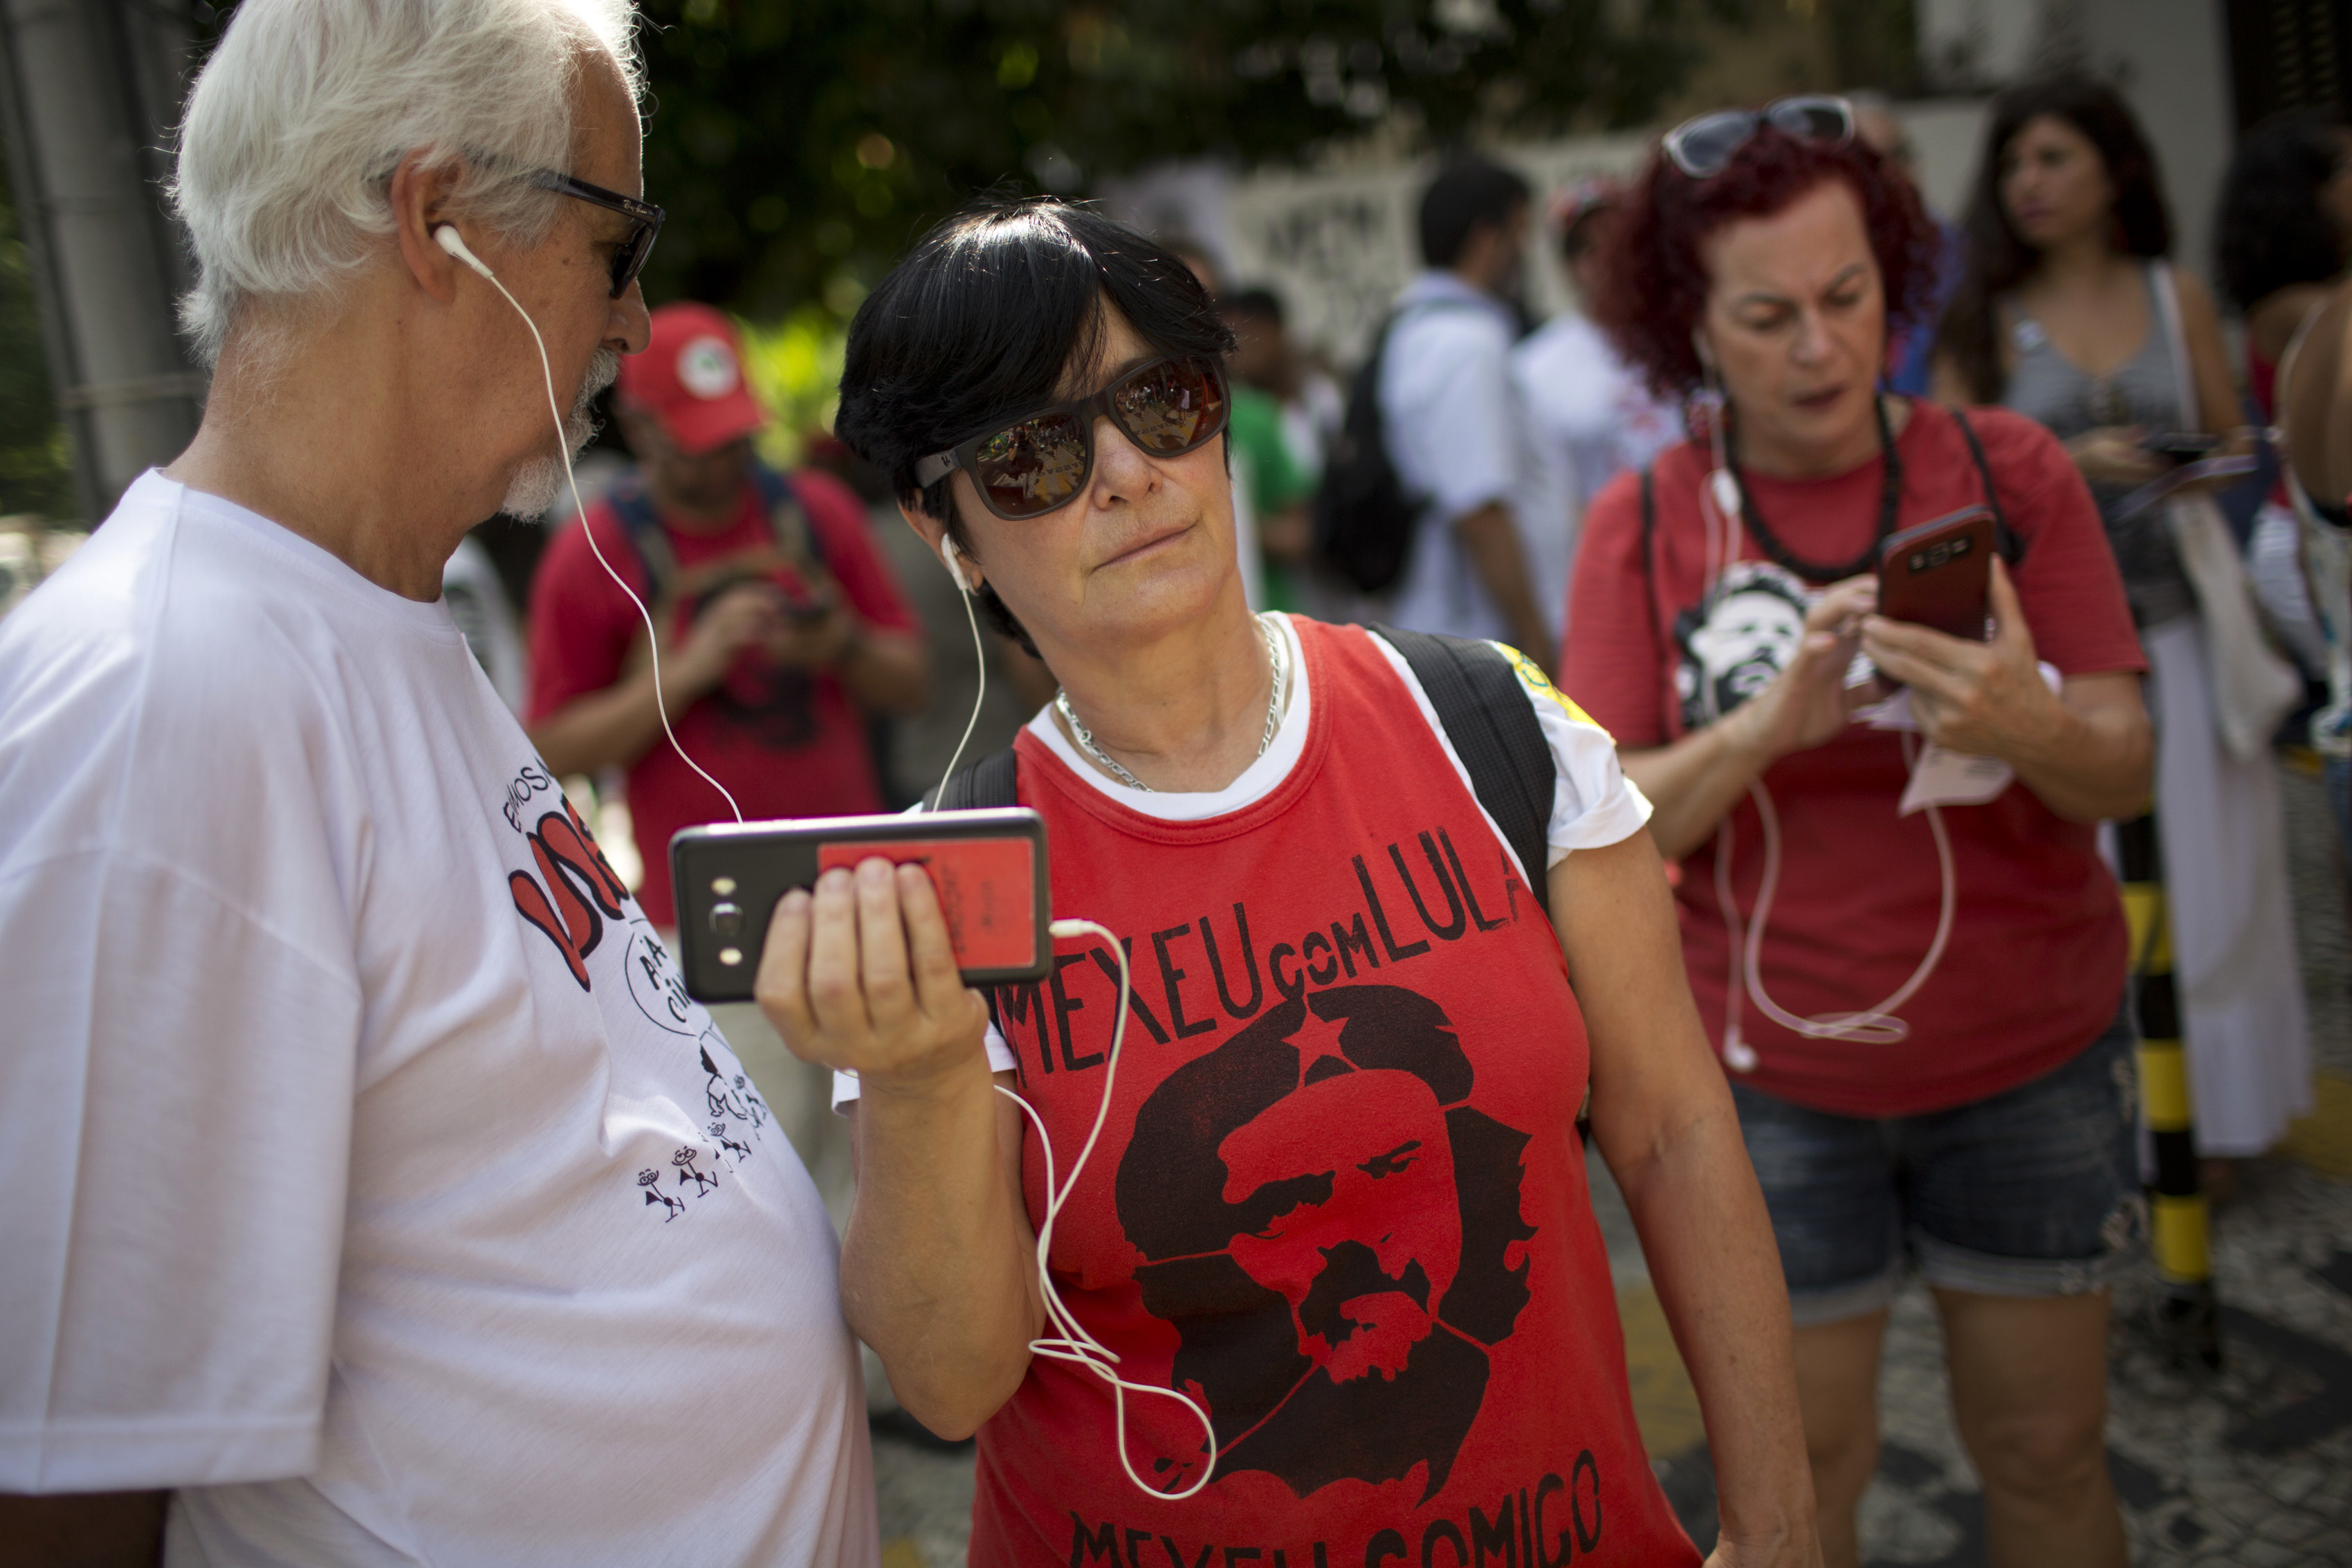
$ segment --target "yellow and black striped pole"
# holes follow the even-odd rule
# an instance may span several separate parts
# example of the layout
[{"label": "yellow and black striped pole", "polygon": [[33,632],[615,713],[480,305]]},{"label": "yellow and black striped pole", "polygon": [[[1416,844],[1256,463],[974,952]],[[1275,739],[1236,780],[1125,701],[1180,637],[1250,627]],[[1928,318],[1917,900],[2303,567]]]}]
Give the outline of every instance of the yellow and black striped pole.
[{"label": "yellow and black striped pole", "polygon": [[2116,827],[2120,876],[2130,931],[2132,1011],[2138,1037],[2137,1054],[2141,1098],[2155,1152],[2155,1178],[2150,1195],[2152,1247],[2160,1283],[2151,1325],[2175,1364],[2220,1368],[2221,1356],[2208,1242],[2208,1204],[2201,1189],[2194,1136],[2193,1110],[2173,972],[2169,926],[2155,816],[2151,813]]}]

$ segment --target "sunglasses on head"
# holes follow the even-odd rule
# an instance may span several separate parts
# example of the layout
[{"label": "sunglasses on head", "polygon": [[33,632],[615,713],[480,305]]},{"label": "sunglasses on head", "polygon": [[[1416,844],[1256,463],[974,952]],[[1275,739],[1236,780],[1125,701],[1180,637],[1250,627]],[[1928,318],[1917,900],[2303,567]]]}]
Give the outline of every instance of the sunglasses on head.
[{"label": "sunglasses on head", "polygon": [[665,216],[662,207],[600,187],[558,172],[540,170],[528,176],[530,184],[617,213],[632,220],[635,226],[614,253],[611,265],[610,297],[618,299],[635,280],[652,249]]},{"label": "sunglasses on head", "polygon": [[918,486],[927,488],[960,468],[971,476],[982,502],[999,518],[1019,520],[1041,516],[1077,497],[1090,479],[1095,458],[1094,421],[1102,416],[1147,455],[1173,458],[1195,451],[1225,430],[1229,408],[1223,370],[1212,360],[1196,356],[1168,356],[1141,364],[1088,397],[1056,403],[917,461],[913,470]]},{"label": "sunglasses on head", "polygon": [[1795,96],[1776,100],[1761,110],[1723,110],[1693,118],[1669,131],[1661,143],[1664,154],[1683,174],[1696,181],[1709,178],[1724,170],[1739,150],[1767,125],[1796,139],[1833,145],[1848,142],[1854,134],[1853,110],[1847,99],[1832,96]]}]

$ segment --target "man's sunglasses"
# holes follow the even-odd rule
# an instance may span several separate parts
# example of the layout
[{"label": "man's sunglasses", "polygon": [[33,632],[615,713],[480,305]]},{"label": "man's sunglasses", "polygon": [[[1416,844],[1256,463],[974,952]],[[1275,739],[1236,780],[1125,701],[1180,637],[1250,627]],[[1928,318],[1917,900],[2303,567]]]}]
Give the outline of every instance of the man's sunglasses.
[{"label": "man's sunglasses", "polygon": [[971,475],[982,503],[999,518],[1019,520],[1041,516],[1076,498],[1090,479],[1095,457],[1094,421],[1103,416],[1140,450],[1151,456],[1171,458],[1195,451],[1225,430],[1228,412],[1227,390],[1221,367],[1207,358],[1172,355],[1144,363],[1091,396],[1048,406],[943,451],[920,457],[913,469],[918,485],[927,488],[960,467]]},{"label": "man's sunglasses", "polygon": [[1853,110],[1848,99],[1832,96],[1795,96],[1776,100],[1760,110],[1729,110],[1715,111],[1688,120],[1667,133],[1661,145],[1666,156],[1683,174],[1702,181],[1722,172],[1740,149],[1767,125],[1796,139],[1837,146],[1850,141],[1854,133]]},{"label": "man's sunglasses", "polygon": [[552,171],[540,170],[527,176],[533,185],[624,214],[635,225],[616,250],[611,265],[610,297],[618,299],[635,280],[652,249],[665,216],[662,207]]}]

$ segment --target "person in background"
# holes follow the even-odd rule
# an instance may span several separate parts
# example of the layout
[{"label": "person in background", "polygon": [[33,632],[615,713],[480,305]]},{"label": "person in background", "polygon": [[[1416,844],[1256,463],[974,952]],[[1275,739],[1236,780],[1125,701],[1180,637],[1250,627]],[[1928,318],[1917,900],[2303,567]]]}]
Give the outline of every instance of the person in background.
[{"label": "person in background", "polygon": [[545,550],[531,591],[530,734],[556,777],[622,768],[646,873],[639,898],[657,925],[675,924],[667,848],[676,831],[731,817],[726,802],[665,740],[642,618],[597,558],[599,553],[653,610],[663,643],[659,672],[671,725],[686,752],[720,782],[748,820],[878,811],[884,803],[866,729],[866,715],[908,713],[921,706],[927,676],[919,639],[897,582],[871,540],[865,505],[838,478],[815,471],[780,476],[757,458],[751,441],[768,418],[743,378],[738,334],[723,314],[699,304],[674,304],[654,312],[649,350],[624,364],[613,404],[637,465]]},{"label": "person in background", "polygon": [[1572,572],[1575,528],[1596,495],[1622,470],[1643,468],[1684,434],[1678,406],[1656,397],[1588,314],[1598,286],[1595,257],[1622,213],[1622,190],[1615,180],[1588,176],[1564,185],[1549,204],[1546,226],[1580,307],[1563,311],[1512,350],[1509,373],[1528,410],[1551,494],[1565,497],[1570,526],[1569,557]]},{"label": "person in background", "polygon": [[1307,501],[1311,498],[1319,469],[1302,463],[1286,428],[1285,402],[1297,390],[1298,373],[1284,337],[1282,306],[1270,290],[1252,289],[1218,298],[1219,312],[1236,345],[1227,357],[1230,399],[1228,433],[1236,461],[1236,481],[1247,491],[1262,558],[1263,587],[1250,597],[1258,607],[1287,612],[1300,607],[1293,576],[1305,565],[1310,543]]},{"label": "person in background", "polygon": [[[1855,136],[1842,99],[1814,98],[1703,117],[1674,131],[1639,180],[1602,265],[1598,316],[1664,394],[1717,392],[1721,423],[1612,484],[1592,506],[1580,553],[1564,664],[1570,690],[1616,737],[1626,772],[1655,807],[1649,831],[1684,872],[1676,890],[1687,975],[1723,1058],[1791,1293],[1800,1393],[1828,1565],[1853,1568],[1859,1500],[1877,1467],[1877,1376],[1889,1303],[1907,1270],[1925,1280],[1941,1319],[1956,1424],[1983,1485],[1990,1559],[1999,1568],[2122,1568],[2126,1541],[2105,1461],[2107,1281],[2136,1257],[2140,1208],[2123,912],[2095,844],[2099,820],[2137,813],[2147,797],[2150,742],[2128,610],[2088,497],[2059,444],[2036,423],[2000,410],[1969,415],[1881,392],[1889,320],[1916,311],[1930,287],[1936,234],[1911,185]],[[1877,616],[1873,566],[1890,534],[1990,500],[2021,549],[1990,573],[1991,641],[1980,643]],[[1992,798],[1905,813],[1922,742],[2007,763],[2012,778]],[[1847,681],[1857,651],[1907,686],[1911,732],[1853,722],[1853,710],[1884,694]]]},{"label": "person in background", "polygon": [[2269,421],[2275,413],[2274,383],[2287,348],[2306,319],[2325,303],[2352,259],[2352,126],[2334,109],[2308,108],[2290,111],[2263,124],[2242,141],[2225,173],[2214,225],[2215,261],[2224,297],[2245,316],[2246,382],[2261,417]]},{"label": "person in background", "polygon": [[642,193],[634,8],[619,0],[244,0],[192,86],[171,191],[198,274],[183,315],[213,376],[200,431],[170,467],[140,476],[93,537],[0,627],[0,1564],[582,1568],[686,1562],[762,1568],[877,1568],[881,1554],[858,1357],[837,1303],[837,1248],[814,1189],[647,921],[471,654],[444,596],[444,562],[482,517],[542,514],[591,431],[591,402],[650,330],[635,277],[663,217]]},{"label": "person in background", "polygon": [[2304,535],[2304,554],[2311,593],[2327,638],[2327,702],[2309,721],[2310,744],[2322,759],[2324,781],[2347,856],[2347,878],[2352,878],[2352,280],[2340,284],[2311,317],[2283,359],[2278,384],[2279,420],[2284,437],[2287,488]]},{"label": "person in background", "polygon": [[[732,819],[729,803],[678,752],[716,778],[746,820],[875,813],[886,806],[868,718],[919,711],[928,685],[921,637],[892,572],[874,542],[864,503],[835,476],[813,470],[781,476],[758,460],[751,441],[768,418],[743,378],[737,331],[719,310],[683,302],[653,312],[648,350],[624,363],[614,398],[615,416],[637,462],[544,550],[532,585],[528,732],[554,779],[621,768],[644,875],[637,897],[656,927],[676,927],[667,845],[680,829]],[[827,1108],[823,1080],[793,1061],[752,1005],[735,1003],[714,1013],[829,1198],[845,1198],[846,1156]],[[649,608],[663,642],[657,673],[677,747],[665,738],[643,615],[605,570],[607,562]]]},{"label": "person in background", "polygon": [[[2305,321],[2326,302],[2352,258],[2352,131],[2338,110],[2308,108],[2286,112],[2257,129],[2241,143],[2225,175],[2214,225],[2217,269],[2224,298],[2244,316],[2245,377],[2254,417],[2265,426],[2277,421],[2275,384],[2281,364]],[[2331,664],[2329,618],[2315,606],[2304,549],[2306,534],[2289,492],[2290,481],[2282,465],[2252,521],[2247,549],[2249,569],[2273,624],[2309,676],[2324,680]]]},{"label": "person in background", "polygon": [[1424,499],[1422,513],[1390,613],[1396,624],[1426,632],[1507,641],[1540,663],[1551,658],[1567,577],[1570,518],[1565,499],[1547,494],[1526,406],[1510,376],[1509,355],[1521,332],[1520,290],[1530,206],[1530,190],[1520,174],[1484,159],[1465,156],[1442,167],[1423,194],[1417,222],[1424,270],[1398,296],[1383,343],[1379,393],[1387,453],[1406,495]]},{"label": "person in background", "polygon": [[[2040,421],[2063,441],[2098,504],[2151,668],[2151,703],[2159,740],[2157,789],[2159,835],[2199,1148],[2210,1160],[2251,1156],[2270,1148],[2312,1104],[2306,1009],[2294,937],[2278,782],[2271,757],[2235,758],[2219,734],[2208,629],[2169,507],[2147,504],[2141,490],[2170,465],[2145,444],[2159,433],[2203,432],[2248,448],[2214,305],[2202,282],[2166,262],[2171,231],[2152,153],[2131,112],[2110,89],[2084,78],[2062,77],[2006,90],[1992,105],[1969,217],[1969,266],[1946,313],[1939,336],[1938,395],[1958,402],[2000,403]],[[2212,1189],[2226,1195],[2229,1170],[2213,1169]]]}]

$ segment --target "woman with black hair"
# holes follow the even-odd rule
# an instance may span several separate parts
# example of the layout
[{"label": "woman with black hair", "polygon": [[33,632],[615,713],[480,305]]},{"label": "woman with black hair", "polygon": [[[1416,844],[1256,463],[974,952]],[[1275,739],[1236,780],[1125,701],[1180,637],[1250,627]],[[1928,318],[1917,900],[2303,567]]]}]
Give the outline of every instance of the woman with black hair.
[{"label": "woman with black hair", "polygon": [[[1035,647],[1063,688],[1013,748],[1017,799],[1046,820],[1055,915],[1099,921],[1119,942],[1062,939],[1050,982],[978,995],[961,986],[929,879],[871,859],[780,904],[760,970],[760,999],[794,1051],[844,1071],[860,1183],[841,1262],[845,1312],[925,1426],[980,1438],[974,1564],[1135,1561],[1139,1550],[1266,1565],[1580,1558],[1696,1563],[1648,1464],[1633,1416],[1608,1262],[1585,1187],[1578,1105],[1625,1193],[1706,1414],[1723,1509],[1717,1564],[1817,1563],[1784,1298],[1761,1200],[1683,977],[1662,868],[1608,737],[1517,654],[1461,643],[1497,681],[1482,716],[1538,727],[1553,779],[1540,868],[1503,841],[1401,646],[1430,645],[1247,609],[1236,564],[1220,357],[1230,342],[1209,298],[1177,257],[1097,214],[1048,201],[982,206],[936,229],[875,289],[851,326],[836,433],[890,477],[908,521],[1003,628]],[[1116,1360],[1119,1394],[1048,1341],[1048,1291]],[[1121,947],[1135,967],[1125,1044],[1112,1059]]]},{"label": "woman with black hair", "polygon": [[2264,419],[2274,417],[2274,379],[2288,345],[2307,316],[2323,303],[2352,258],[2352,129],[2333,108],[2305,108],[2276,117],[2253,131],[2239,146],[2225,174],[2215,225],[2215,259],[2224,295],[2246,317],[2247,384]]},{"label": "woman with black hair", "polygon": [[2171,433],[2226,434],[2228,453],[2250,451],[2212,299],[2200,279],[2168,264],[2171,231],[2150,148],[2130,111],[2110,89],[2081,77],[2062,77],[2006,90],[1993,103],[1968,223],[1969,263],[1939,333],[1938,395],[1956,402],[2000,402],[2039,420],[2063,442],[2097,502],[2149,664],[2149,706],[2158,737],[2155,796],[2200,1152],[2215,1160],[2263,1154],[2311,1103],[2307,1023],[2294,942],[2278,789],[2266,742],[2284,706],[2265,686],[2274,670],[2288,703],[2299,685],[2254,634],[2243,570],[2217,511],[2203,493],[2152,490],[2174,462],[2148,444]]}]

